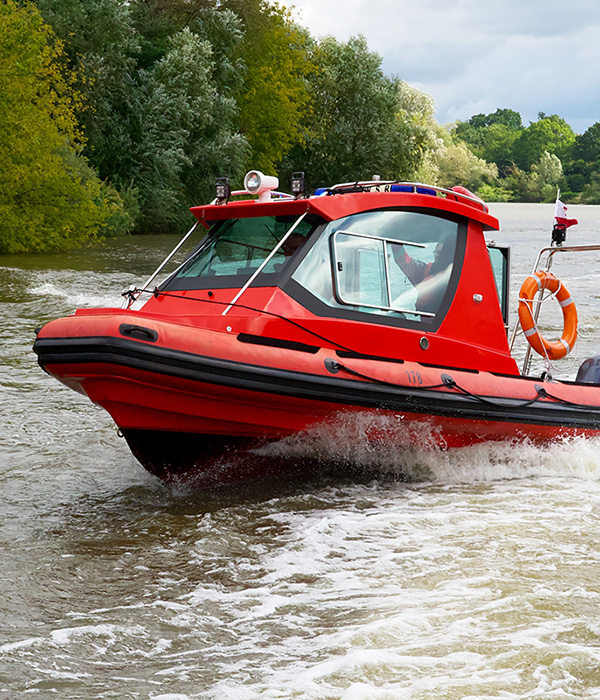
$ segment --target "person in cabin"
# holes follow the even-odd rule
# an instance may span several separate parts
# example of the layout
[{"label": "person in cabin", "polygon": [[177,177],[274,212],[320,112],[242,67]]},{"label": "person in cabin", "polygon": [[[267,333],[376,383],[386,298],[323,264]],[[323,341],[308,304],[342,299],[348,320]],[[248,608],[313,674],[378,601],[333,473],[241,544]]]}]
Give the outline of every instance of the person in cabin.
[{"label": "person in cabin", "polygon": [[408,253],[405,245],[393,245],[392,248],[395,261],[417,291],[416,311],[436,313],[441,303],[448,285],[455,252],[455,238],[448,235],[438,241],[434,250],[434,260],[428,263],[412,258]]},{"label": "person in cabin", "polygon": [[305,243],[306,239],[304,236],[298,233],[293,232],[281,247],[280,252],[286,259],[282,262],[274,263],[273,268],[274,272],[279,272],[290,257]]},{"label": "person in cabin", "polygon": [[299,248],[303,245],[305,241],[305,237],[298,233],[294,232],[289,237],[284,243],[281,248],[282,253],[285,257],[289,257]]}]

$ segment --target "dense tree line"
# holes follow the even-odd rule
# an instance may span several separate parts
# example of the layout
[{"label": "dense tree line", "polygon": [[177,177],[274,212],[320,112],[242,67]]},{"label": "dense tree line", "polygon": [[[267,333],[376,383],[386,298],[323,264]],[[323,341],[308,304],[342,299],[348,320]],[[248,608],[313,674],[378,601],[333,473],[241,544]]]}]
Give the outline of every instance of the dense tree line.
[{"label": "dense tree line", "polygon": [[561,116],[539,113],[538,120],[525,127],[519,113],[509,109],[498,109],[493,114],[476,114],[466,122],[457,122],[451,129],[454,141],[466,144],[473,153],[487,162],[495,164],[498,170],[498,177],[480,186],[479,191],[485,199],[506,201],[553,201],[559,186],[563,198],[582,203],[600,203],[600,121],[578,136]]},{"label": "dense tree line", "polygon": [[294,170],[305,170],[310,188],[362,178],[418,179],[446,186],[463,184],[493,199],[544,199],[558,183],[588,201],[600,187],[600,124],[577,137],[563,120],[553,115],[524,128],[518,113],[505,109],[445,128],[435,122],[432,98],[381,70],[381,60],[360,36],[341,43],[329,36],[318,41],[294,22],[292,13],[267,0],[4,0],[0,5],[0,253],[62,249],[108,234],[179,231],[190,223],[189,206],[212,199],[215,177],[228,176],[234,187],[241,186],[243,175],[251,167],[279,175],[283,186]]},{"label": "dense tree line", "polygon": [[[0,252],[59,249],[107,233],[181,230],[189,221],[188,206],[212,199],[215,177],[226,176],[238,187],[250,166],[280,175],[283,184],[293,170],[305,170],[311,187],[378,174],[390,178],[412,178],[429,171],[442,142],[433,115],[433,100],[398,79],[384,76],[379,58],[360,36],[341,43],[329,37],[318,42],[294,22],[290,12],[267,0],[6,0],[0,7],[1,52],[0,90],[3,94],[0,123],[4,161],[0,205],[8,214],[0,225]],[[36,100],[35,91],[43,82],[50,97],[45,102]],[[15,59],[23,53],[32,58],[27,65]],[[64,192],[52,183],[52,176],[61,179]],[[11,104],[19,102],[22,114],[11,112]],[[53,130],[51,139],[43,129]]]},{"label": "dense tree line", "polygon": [[104,230],[128,227],[128,216],[118,192],[100,180],[83,155],[85,140],[76,116],[83,108],[81,97],[73,88],[76,77],[65,65],[64,45],[55,37],[36,12],[18,12],[13,4],[5,3],[0,6],[0,251],[51,250],[83,242],[101,235]]}]

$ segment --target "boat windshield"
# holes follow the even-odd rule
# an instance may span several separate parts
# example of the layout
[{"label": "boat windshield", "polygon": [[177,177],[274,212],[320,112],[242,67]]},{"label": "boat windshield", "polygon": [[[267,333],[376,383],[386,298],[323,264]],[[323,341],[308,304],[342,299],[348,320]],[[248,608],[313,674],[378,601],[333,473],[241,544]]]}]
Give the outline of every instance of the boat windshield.
[{"label": "boat windshield", "polygon": [[413,211],[381,210],[352,215],[330,223],[293,274],[293,279],[328,306],[336,308],[353,307],[359,311],[423,322],[434,322],[456,285],[460,257],[458,247],[460,225],[457,221],[439,216]]},{"label": "boat windshield", "polygon": [[[297,221],[299,216],[287,216],[257,217],[238,219],[229,219],[217,222],[213,225],[208,234],[191,256],[165,284],[164,289],[199,289],[213,287],[241,287],[259,267],[279,242]],[[261,272],[261,276],[279,274],[287,269],[295,255],[321,220],[314,216],[304,218],[295,228],[289,237]]]}]

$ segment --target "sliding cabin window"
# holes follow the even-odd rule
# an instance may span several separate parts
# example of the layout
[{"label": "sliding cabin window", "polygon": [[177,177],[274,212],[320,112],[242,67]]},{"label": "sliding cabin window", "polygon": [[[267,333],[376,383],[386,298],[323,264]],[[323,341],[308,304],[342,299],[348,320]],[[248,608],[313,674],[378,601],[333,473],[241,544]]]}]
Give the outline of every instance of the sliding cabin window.
[{"label": "sliding cabin window", "polygon": [[510,248],[507,246],[499,246],[493,243],[487,245],[499,300],[505,325],[508,329],[509,318],[508,320],[509,308],[509,281],[510,259]]},{"label": "sliding cabin window", "polygon": [[434,323],[457,282],[457,270],[459,222],[445,218],[414,211],[385,210],[354,215],[330,223],[294,273],[293,279],[327,305],[418,322]]},{"label": "sliding cabin window", "polygon": [[[223,220],[215,223],[201,244],[165,284],[162,289],[193,289],[241,287],[263,262],[277,244],[300,217],[295,216],[255,217]],[[315,216],[303,219],[282,247],[264,268],[259,279],[274,280],[275,276],[287,269],[314,229],[322,222]]]}]

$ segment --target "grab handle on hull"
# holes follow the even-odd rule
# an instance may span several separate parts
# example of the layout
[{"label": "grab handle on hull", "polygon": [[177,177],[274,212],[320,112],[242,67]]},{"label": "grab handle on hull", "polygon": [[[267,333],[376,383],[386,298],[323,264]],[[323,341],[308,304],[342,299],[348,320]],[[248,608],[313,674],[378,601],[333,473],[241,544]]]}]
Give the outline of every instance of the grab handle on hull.
[{"label": "grab handle on hull", "polygon": [[139,340],[150,342],[157,342],[159,337],[157,331],[141,326],[130,324],[121,324],[119,327],[119,331],[121,335]]}]

